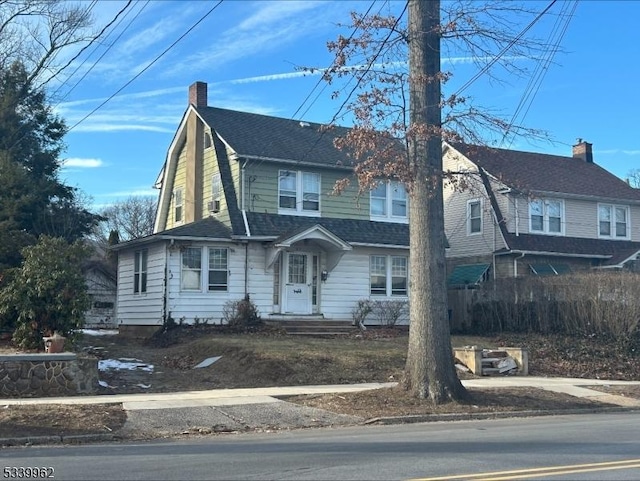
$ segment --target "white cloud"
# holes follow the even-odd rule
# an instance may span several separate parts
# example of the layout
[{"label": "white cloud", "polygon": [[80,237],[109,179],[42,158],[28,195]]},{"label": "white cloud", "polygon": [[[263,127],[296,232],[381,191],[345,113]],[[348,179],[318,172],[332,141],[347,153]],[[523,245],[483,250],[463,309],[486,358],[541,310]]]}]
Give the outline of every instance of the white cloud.
[{"label": "white cloud", "polygon": [[89,122],[78,125],[73,131],[76,132],[109,132],[132,131],[140,131],[164,133],[168,133],[170,134],[175,132],[175,128],[166,128],[142,124],[123,124],[114,120],[114,123]]},{"label": "white cloud", "polygon": [[70,167],[81,168],[98,168],[104,166],[103,160],[92,158],[76,158],[70,158],[62,160],[62,166],[66,168]]},{"label": "white cloud", "polygon": [[103,194],[97,197],[123,198],[135,197],[140,196],[150,196],[157,197],[159,192],[157,189],[149,188],[141,187],[143,188],[136,188],[129,191],[119,191]]},{"label": "white cloud", "polygon": [[620,154],[632,156],[640,155],[640,150],[636,150],[614,149],[604,149],[602,150],[595,150],[594,153],[600,155],[620,155]]}]

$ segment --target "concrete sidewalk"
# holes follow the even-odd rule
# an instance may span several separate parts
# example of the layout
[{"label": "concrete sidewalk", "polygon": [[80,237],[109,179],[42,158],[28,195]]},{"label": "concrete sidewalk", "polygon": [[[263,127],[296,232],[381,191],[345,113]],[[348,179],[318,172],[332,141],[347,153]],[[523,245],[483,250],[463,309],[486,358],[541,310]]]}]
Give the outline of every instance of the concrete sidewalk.
[{"label": "concrete sidewalk", "polygon": [[[502,415],[513,416],[519,413],[493,413],[411,416],[380,418],[369,420],[355,416],[349,416],[287,402],[277,398],[295,395],[353,392],[393,386],[397,383],[366,383],[360,384],[296,386],[234,389],[223,389],[166,393],[61,397],[20,399],[0,399],[0,406],[17,405],[60,404],[94,404],[121,403],[128,414],[125,424],[117,433],[90,433],[73,436],[20,437],[18,432],[15,438],[0,439],[0,445],[103,442],[118,440],[154,439],[184,435],[235,432],[267,432],[279,430],[356,425],[374,421],[378,423],[389,424],[438,420],[482,419]],[[640,382],[608,381],[585,379],[522,377],[511,376],[507,377],[488,377],[461,381],[467,387],[486,388],[533,387],[563,393],[629,408],[640,407],[640,400],[598,392],[587,386],[640,384]],[[528,416],[535,415],[532,411],[520,414]]]},{"label": "concrete sidewalk", "polygon": [[[393,386],[397,383],[364,383],[357,384],[321,385],[226,389],[164,393],[151,393],[87,396],[37,398],[21,399],[0,399],[0,405],[69,404],[88,404],[123,403],[124,409],[128,411],[162,409],[188,408],[207,406],[223,406],[257,404],[277,402],[279,397],[309,394],[336,393],[354,392]],[[616,381],[573,378],[554,378],[523,376],[495,376],[461,381],[465,387],[487,388],[532,387],[568,394],[577,397],[593,399],[623,406],[640,406],[640,400],[600,392],[588,388],[588,386],[607,385],[640,385],[640,381]]]}]

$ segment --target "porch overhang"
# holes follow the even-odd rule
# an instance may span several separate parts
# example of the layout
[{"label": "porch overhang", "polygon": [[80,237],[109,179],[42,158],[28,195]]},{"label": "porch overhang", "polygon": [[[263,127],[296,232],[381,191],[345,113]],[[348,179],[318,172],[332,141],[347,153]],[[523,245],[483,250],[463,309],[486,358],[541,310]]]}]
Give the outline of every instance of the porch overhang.
[{"label": "porch overhang", "polygon": [[327,253],[327,262],[326,266],[328,271],[333,270],[345,253],[354,249],[351,245],[321,225],[317,224],[303,230],[290,234],[286,234],[275,240],[271,245],[267,247],[266,264],[267,269],[271,267],[277,259],[280,252],[285,251],[293,247],[300,242],[307,242],[312,241],[318,245]]}]

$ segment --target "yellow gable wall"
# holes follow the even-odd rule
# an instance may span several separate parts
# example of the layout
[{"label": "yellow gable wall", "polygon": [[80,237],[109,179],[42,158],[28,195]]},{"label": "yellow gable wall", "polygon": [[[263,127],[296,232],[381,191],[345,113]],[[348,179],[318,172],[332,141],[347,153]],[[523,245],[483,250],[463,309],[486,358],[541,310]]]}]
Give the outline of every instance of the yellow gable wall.
[{"label": "yellow gable wall", "polygon": [[[183,211],[184,211],[186,183],[186,147],[183,145],[178,156],[178,160],[175,173],[173,185],[172,193],[181,188],[183,191]],[[175,220],[175,199],[173,195],[171,195],[171,200],[169,204],[169,209],[167,213],[166,230],[182,224],[184,222],[176,223]],[[184,219],[184,212],[183,214],[183,221]]]}]

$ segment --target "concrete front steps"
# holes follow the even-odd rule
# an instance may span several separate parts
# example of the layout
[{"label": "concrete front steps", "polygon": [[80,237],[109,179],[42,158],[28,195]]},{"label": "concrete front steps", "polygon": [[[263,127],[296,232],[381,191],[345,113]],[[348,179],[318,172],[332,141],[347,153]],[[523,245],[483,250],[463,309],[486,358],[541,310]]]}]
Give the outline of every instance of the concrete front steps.
[{"label": "concrete front steps", "polygon": [[306,318],[299,317],[287,319],[270,319],[266,321],[267,325],[283,328],[288,335],[307,336],[333,336],[346,335],[355,331],[356,327],[352,325],[351,321],[328,320],[317,316]]}]

